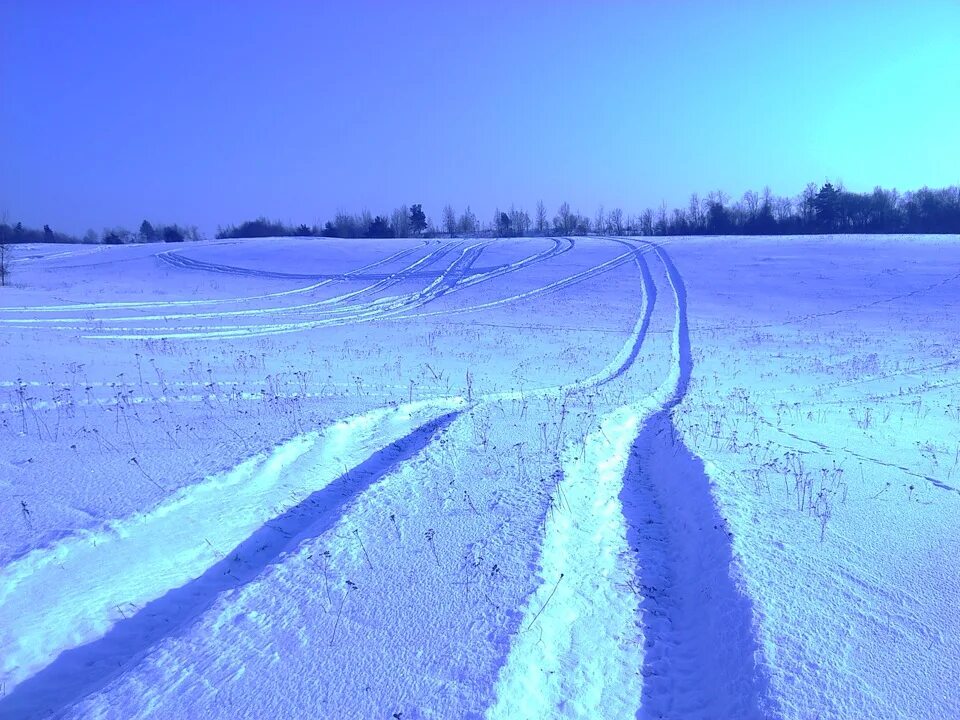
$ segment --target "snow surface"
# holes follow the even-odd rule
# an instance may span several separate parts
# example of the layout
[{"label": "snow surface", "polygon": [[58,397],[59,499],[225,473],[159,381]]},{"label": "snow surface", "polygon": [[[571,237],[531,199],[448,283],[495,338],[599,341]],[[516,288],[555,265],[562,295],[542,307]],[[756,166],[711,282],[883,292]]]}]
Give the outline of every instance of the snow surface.
[{"label": "snow surface", "polygon": [[11,286],[0,297],[0,718],[339,717],[960,718],[960,624],[954,608],[960,593],[960,324],[960,243],[956,237],[870,237],[338,241],[312,238],[221,241],[169,246],[18,246]]}]

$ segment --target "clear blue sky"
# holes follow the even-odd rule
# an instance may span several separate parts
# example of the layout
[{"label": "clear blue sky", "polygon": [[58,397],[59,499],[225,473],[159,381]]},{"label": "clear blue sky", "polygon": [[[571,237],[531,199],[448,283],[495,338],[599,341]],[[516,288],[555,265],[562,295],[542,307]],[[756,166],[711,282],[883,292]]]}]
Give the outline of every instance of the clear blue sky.
[{"label": "clear blue sky", "polygon": [[438,222],[443,204],[470,205],[483,219],[512,202],[531,211],[541,197],[552,212],[563,199],[590,216],[599,204],[632,212],[660,204],[685,205],[689,193],[722,189],[734,196],[769,184],[777,194],[797,194],[807,182],[840,178],[848,188],[944,186],[960,182],[960,10],[959,2],[509,2],[141,2],[0,0],[0,216],[75,233],[117,224],[136,229],[141,219],[199,225],[205,231],[261,214],[286,221],[314,223],[339,209],[382,211],[418,201]]}]

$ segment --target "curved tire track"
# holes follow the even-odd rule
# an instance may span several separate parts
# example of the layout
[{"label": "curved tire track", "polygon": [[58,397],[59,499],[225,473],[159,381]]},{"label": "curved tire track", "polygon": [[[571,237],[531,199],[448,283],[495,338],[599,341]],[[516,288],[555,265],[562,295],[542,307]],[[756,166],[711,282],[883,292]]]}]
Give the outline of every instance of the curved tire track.
[{"label": "curved tire track", "polygon": [[[398,272],[383,276],[371,285],[326,300],[291,306],[247,309],[223,312],[193,313],[85,319],[87,331],[93,328],[91,323],[101,323],[95,327],[100,332],[84,337],[110,339],[201,338],[248,337],[289,333],[330,325],[340,325],[392,318],[403,312],[423,306],[444,295],[494,279],[568,252],[574,247],[574,241],[566,238],[566,244],[555,238],[552,247],[514,262],[476,273],[469,272],[489,241],[474,244],[465,249],[456,260],[439,273],[423,273],[420,268],[429,265],[463,242],[447,243]],[[259,316],[269,314],[308,316],[306,320],[254,327],[240,325],[179,327],[159,334],[150,334],[151,327],[140,328],[101,324],[105,322],[167,322],[174,320]],[[347,303],[369,294],[381,292],[399,282],[418,278],[428,278],[433,280],[425,289],[394,297],[387,297],[353,306]],[[67,319],[25,319],[0,319],[0,324],[16,325],[20,329],[43,329],[65,331],[83,331],[84,327],[63,324]],[[87,309],[114,309],[158,306],[153,304],[122,303],[118,304],[90,304],[82,306],[52,306],[36,309],[44,312]],[[361,277],[364,270],[412,252],[418,248],[410,248],[346,274],[342,278]],[[308,287],[264,296],[239,299],[235,301],[258,299],[309,291],[335,280],[324,280]],[[211,301],[172,301],[171,305],[214,304],[235,300]],[[244,274],[260,272],[241,268]],[[167,251],[165,258],[178,257]],[[25,312],[31,308],[17,308]]]},{"label": "curved tire track", "polygon": [[[182,627],[212,604],[217,595],[246,583],[304,539],[318,535],[340,516],[346,505],[381,478],[427,446],[462,410],[445,410],[399,440],[373,452],[368,459],[267,522],[194,579],[132,609],[132,616],[108,621],[110,629],[77,646],[66,650],[53,660],[61,641],[47,639],[46,651],[42,643],[29,642],[25,652],[34,654],[34,659],[21,662],[38,664],[41,668],[15,683],[16,675],[6,682],[12,689],[0,702],[0,710],[13,712],[18,717],[41,717],[69,706],[83,696],[103,687],[110,679],[134,663],[159,640]],[[0,598],[0,609],[28,591],[31,583],[43,580],[28,568],[44,566],[50,548],[25,557],[17,567],[5,569],[20,578],[16,582],[6,583],[7,595]],[[482,244],[466,249],[420,296],[438,296],[454,287],[480,255]],[[634,360],[649,321],[649,311],[643,313],[634,336],[609,365],[605,376],[586,379],[585,386],[599,384],[620,373]],[[109,552],[112,544],[94,539],[92,553]],[[49,600],[57,602],[58,592],[44,584]],[[33,610],[50,615],[51,610],[40,603]],[[114,615],[111,604],[105,601],[103,609]],[[83,536],[67,542],[88,543]],[[45,633],[41,623],[31,623]]]},{"label": "curved tire track", "polygon": [[[578,515],[555,513],[546,525],[541,566],[542,583],[529,600],[526,614],[498,680],[496,697],[486,716],[493,718],[579,717],[714,718],[764,718],[767,680],[757,662],[759,649],[753,634],[751,604],[730,575],[733,564],[727,528],[718,515],[702,462],[678,442],[672,415],[686,393],[692,370],[686,292],[680,274],[662,246],[647,244],[663,264],[676,304],[670,375],[651,396],[608,414],[579,449],[568,449],[564,462],[563,495],[577,500]],[[536,622],[541,628],[536,638],[530,630]],[[589,548],[583,548],[584,537],[593,538]]]},{"label": "curved tire track", "polygon": [[728,527],[716,507],[702,460],[685,446],[672,416],[685,397],[693,367],[687,317],[687,297],[681,274],[663,249],[656,249],[664,265],[677,302],[678,316],[674,342],[679,372],[674,390],[656,413],[647,419],[633,444],[620,498],[627,524],[629,544],[636,557],[636,581],[639,592],[644,641],[643,692],[638,718],[765,718],[772,712],[767,695],[768,683],[754,631],[752,603],[733,574],[735,566]]},{"label": "curved tire track", "polygon": [[[86,695],[97,690],[140,659],[147,650],[168,635],[176,633],[211,605],[220,594],[245,585],[305,540],[320,535],[338,519],[346,506],[364,491],[431,443],[466,409],[463,401],[449,401],[435,413],[431,403],[415,403],[392,411],[376,410],[353,419],[355,423],[372,417],[374,424],[357,434],[345,426],[340,441],[348,444],[338,452],[357,458],[342,475],[323,478],[344,464],[322,462],[312,490],[247,532],[239,524],[240,542],[230,549],[216,549],[199,529],[197,536],[184,535],[188,556],[200,570],[195,576],[190,567],[178,569],[178,574],[190,573],[190,580],[158,595],[140,597],[144,583],[150,587],[164,582],[165,575],[126,550],[138,537],[145,548],[150,546],[152,535],[179,524],[178,515],[188,512],[217,524],[223,518],[206,507],[220,495],[230,505],[229,488],[217,493],[221,480],[189,488],[152,514],[123,521],[101,533],[72,537],[52,548],[38,550],[4,569],[0,613],[11,621],[0,636],[10,653],[1,667],[7,694],[0,698],[0,716],[38,719],[65,709]],[[85,579],[96,586],[88,593],[44,581],[47,576],[62,583],[69,579],[73,555],[98,557],[105,554],[126,567],[110,580]],[[253,472],[267,475],[263,481],[240,478],[245,484],[266,482],[279,488],[270,495],[274,501],[296,494],[277,479],[289,474],[289,465],[309,464],[311,437],[303,436],[290,441],[292,460],[285,464],[285,450]],[[83,578],[85,569],[102,573],[111,571],[86,564],[72,569],[77,578]],[[50,624],[59,613],[77,619]],[[385,446],[369,445],[371,439],[382,439],[391,438]],[[118,556],[117,540],[125,544],[123,557]],[[222,541],[237,534],[221,531]],[[34,616],[47,617],[47,622],[32,622]],[[190,500],[203,493],[196,504]]]},{"label": "curved tire track", "polygon": [[[259,295],[234,298],[175,300],[164,301],[92,302],[39,306],[25,306],[0,308],[4,312],[62,312],[100,310],[116,310],[140,308],[186,307],[248,302],[310,292],[333,281],[322,281],[307,286],[284,291]],[[403,250],[343,274],[343,278],[348,278],[391,261],[400,259],[428,244],[426,240],[422,245]],[[176,251],[164,251],[154,256],[174,265],[171,259],[176,256]]]},{"label": "curved tire track", "polygon": [[[14,688],[13,692],[0,702],[0,710],[16,710],[24,716],[41,715],[51,708],[62,708],[100,687],[116,674],[137,661],[158,640],[188,623],[208,606],[218,594],[235,586],[236,578],[222,578],[231,573],[225,560],[206,571],[203,575],[141,608],[131,618],[120,621],[104,636],[68,652]],[[399,449],[388,446],[374,452],[373,463],[379,469],[366,480],[353,485],[346,501],[336,501],[336,492],[320,490],[331,502],[321,502],[314,496],[316,512],[308,522],[301,515],[313,512],[302,501],[264,525],[227,556],[237,556],[251,566],[238,584],[246,582],[297,542],[320,533],[343,512],[348,501],[357,497],[381,477],[427,446],[434,431],[442,429],[457,413],[448,412],[430,420],[401,440]],[[634,332],[611,363],[597,375],[570,385],[536,391],[542,394],[556,394],[599,386],[621,377],[635,362],[648,329],[656,292],[641,253],[638,249],[621,257],[624,263],[633,258],[641,269],[644,285],[643,305]],[[432,285],[420,292],[421,296],[439,296],[454,289],[479,256],[482,248],[466,248]],[[274,537],[275,543],[269,546],[265,562],[251,557],[250,551],[265,537]],[[357,482],[351,470],[335,482],[339,491],[348,481]],[[629,438],[635,429],[628,417],[621,434]],[[270,534],[278,523],[281,530],[279,539]],[[616,485],[617,472],[607,473]],[[213,567],[221,572],[212,574]]]}]

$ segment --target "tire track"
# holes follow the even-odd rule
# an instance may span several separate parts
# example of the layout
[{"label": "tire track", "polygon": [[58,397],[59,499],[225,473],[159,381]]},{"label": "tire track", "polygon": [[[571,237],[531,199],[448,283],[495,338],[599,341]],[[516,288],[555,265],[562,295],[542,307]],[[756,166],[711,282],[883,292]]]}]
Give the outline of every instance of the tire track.
[{"label": "tire track", "polygon": [[[187,300],[80,303],[40,306],[24,306],[0,308],[0,312],[56,312],[168,307],[187,307],[248,302],[310,292],[320,287],[330,284],[331,280],[325,280],[304,287],[267,294],[235,298]],[[405,249],[359,268],[342,274],[343,279],[349,279],[360,273],[406,256],[428,244],[425,240],[422,245]],[[159,258],[176,253],[176,251],[166,251],[155,255]]]},{"label": "tire track", "polygon": [[69,537],[50,548],[38,549],[0,571],[0,646],[6,650],[0,666],[7,696],[0,698],[0,716],[23,718],[43,717],[64,708],[101,687],[161,639],[177,631],[210,606],[219,594],[244,585],[306,539],[320,534],[339,517],[343,507],[385,475],[423,449],[467,407],[461,399],[456,399],[375,410],[337,423],[321,435],[311,432],[279,446],[270,457],[250,459],[233,470],[184,489],[147,514],[113,522],[100,531]]},{"label": "tire track", "polygon": [[754,661],[759,651],[753,635],[751,604],[731,579],[732,557],[725,524],[718,518],[702,462],[677,443],[672,413],[685,396],[692,371],[686,293],[680,274],[661,245],[647,244],[663,265],[676,305],[669,376],[652,395],[607,414],[580,447],[568,446],[563,458],[562,496],[579,512],[553,512],[545,526],[539,587],[530,598],[524,618],[500,674],[488,718],[595,717],[761,717],[767,682]]},{"label": "tire track", "polygon": [[[277,334],[286,331],[293,332],[329,324],[346,324],[353,321],[362,322],[371,319],[371,312],[388,317],[405,301],[414,306],[421,306],[445,294],[491,280],[568,252],[574,247],[574,241],[567,239],[565,244],[554,238],[553,247],[509,264],[472,275],[464,271],[455,284],[434,295],[425,298],[421,290],[391,299],[382,299],[357,306],[346,305],[347,301],[382,291],[405,280],[427,277],[435,281],[450,269],[437,274],[419,272],[419,268],[430,265],[463,242],[447,243],[402,270],[386,275],[367,287],[317,302],[271,308],[256,308],[219,312],[124,316],[84,319],[85,326],[64,325],[65,318],[26,318],[22,319],[0,318],[0,324],[15,325],[25,329],[43,329],[82,332],[90,323],[117,322],[168,322],[172,320],[205,319],[232,317],[249,317],[272,314],[287,315],[309,314],[313,320],[269,326],[267,334]],[[326,280],[304,288],[248,298],[200,301],[171,301],[167,303],[91,303],[78,305],[13,308],[17,312],[37,311],[42,312],[186,306],[229,303],[276,297],[313,290],[334,281]],[[233,333],[250,335],[244,326],[182,326],[176,329],[191,334],[205,330],[215,334],[210,337],[229,337]],[[337,277],[348,279],[360,276],[365,270],[409,254],[419,248],[409,248],[381,260]],[[482,243],[470,247],[472,255],[467,262],[472,266],[483,247],[490,243]],[[106,332],[129,332],[135,328],[102,325],[99,329]],[[340,318],[330,323],[311,324],[325,317]],[[173,333],[165,333],[163,337],[178,337]],[[37,328],[36,324],[47,324],[47,328]]]},{"label": "tire track", "polygon": [[[345,305],[348,300],[354,300],[366,294],[378,292],[417,275],[414,269],[423,265],[430,265],[452,250],[456,246],[445,246],[416,261],[412,264],[366,287],[322,300],[294,305],[201,313],[189,313],[153,315],[118,316],[105,318],[112,322],[167,322],[173,320],[196,320],[235,317],[254,317],[273,314],[283,314],[298,315],[310,310],[312,315],[329,316],[357,311],[354,306],[342,308],[337,306]],[[58,318],[49,320],[7,320],[8,323],[61,322]],[[310,288],[314,289],[328,283],[319,283]],[[342,279],[350,279],[353,275],[348,274]],[[89,322],[99,322],[101,319],[94,319]]]},{"label": "tire track", "polygon": [[[281,313],[321,309],[312,314],[320,319],[279,325],[227,326],[206,326],[178,327],[176,331],[166,331],[160,334],[113,335],[109,333],[128,333],[140,330],[149,333],[152,328],[139,328],[99,325],[104,334],[83,336],[91,338],[120,339],[151,339],[253,337],[279,333],[286,329],[291,332],[299,330],[330,325],[338,325],[372,319],[392,308],[402,307],[422,296],[422,291],[353,306],[336,307],[358,294],[368,290],[370,286],[340,296],[298,306],[287,306],[276,311]],[[146,316],[134,316],[127,318],[110,318],[110,320],[165,321],[172,318],[191,319],[217,318],[229,316],[254,317],[275,311],[269,307],[244,310],[213,313],[192,313],[180,315]],[[30,325],[36,322],[57,323],[63,319],[40,320],[36,319],[3,319],[0,324],[14,325],[19,329],[45,329],[65,331],[90,332],[93,328],[85,326],[50,325],[45,327]],[[446,246],[417,261],[395,275],[397,282],[406,278],[404,273],[425,262],[433,261],[441,254],[446,254],[450,248]],[[462,254],[438,275],[438,280],[444,280],[452,271],[460,268],[464,259]],[[431,298],[424,298],[421,302],[428,302]],[[438,285],[436,279],[431,287]],[[381,285],[383,281],[374,284]]]},{"label": "tire track", "polygon": [[[461,283],[489,241],[469,246],[425,289],[399,296],[382,298],[358,307],[344,309],[341,314],[325,319],[316,319],[271,325],[243,326],[221,326],[212,328],[208,326],[180,327],[177,332],[165,332],[161,334],[129,334],[134,328],[103,327],[104,334],[85,336],[90,338],[113,339],[179,339],[248,338],[291,333],[320,327],[335,326],[392,319],[409,310],[422,307],[443,296],[461,290]],[[510,272],[516,272],[530,265],[532,261],[528,258],[496,273],[492,273],[472,285],[499,277]],[[551,257],[569,250],[571,246],[554,251]],[[58,326],[62,330],[83,330],[79,328]],[[544,256],[539,254],[538,261],[543,261]],[[577,280],[583,279],[578,273]]]},{"label": "tire track", "polygon": [[767,697],[768,681],[754,633],[752,604],[736,576],[728,526],[717,510],[703,462],[683,444],[672,415],[685,396],[693,368],[687,316],[687,296],[681,275],[663,248],[657,249],[677,301],[677,323],[674,342],[678,376],[673,391],[655,414],[648,418],[633,444],[620,498],[627,524],[629,543],[636,556],[636,579],[645,646],[642,701],[637,716],[641,718],[683,717],[688,718],[736,717],[745,719],[769,717],[773,710]]},{"label": "tire track", "polygon": [[[159,640],[206,609],[218,594],[244,583],[305,537],[314,537],[338,517],[340,509],[380,478],[428,445],[435,431],[446,427],[463,410],[463,400],[454,398],[417,404],[419,418],[425,412],[433,417],[391,445],[391,432],[376,418],[412,412],[405,405],[397,410],[378,410],[337,424],[332,453],[342,444],[353,457],[380,446],[365,463],[309,461],[312,446],[319,443],[315,433],[299,437],[282,446],[271,460],[247,462],[236,468],[237,478],[216,477],[186,489],[148,515],[117,521],[100,532],[71,537],[27,555],[2,570],[0,615],[13,621],[5,624],[0,645],[10,649],[1,668],[8,695],[0,701],[0,710],[16,712],[19,717],[39,716],[63,708],[100,687]],[[249,513],[238,513],[229,506],[243,506],[250,491],[260,498],[246,507],[266,507],[290,495],[290,480],[312,475],[309,483],[319,489],[249,534]],[[434,297],[452,289],[481,254],[483,243],[466,249],[421,295]],[[622,371],[623,363],[633,361],[632,345],[642,342],[642,332],[611,362],[609,375]],[[305,471],[305,464],[324,468],[355,467],[335,481]],[[344,499],[341,488],[370,464],[378,469]],[[157,590],[198,566],[201,574],[159,594]],[[186,563],[175,548],[179,538],[195,559]],[[302,522],[304,516],[322,515],[326,523]],[[359,433],[352,427],[358,423],[376,426]],[[224,491],[242,481],[246,491]],[[272,537],[265,555],[259,541]],[[317,494],[340,500],[321,503]],[[279,539],[272,534],[278,525],[284,531]],[[178,566],[161,570],[175,557]],[[217,550],[238,541],[230,551]],[[143,554],[130,548],[142,544]],[[209,565],[221,553],[225,559]],[[164,559],[155,556],[161,546]],[[162,534],[163,544],[152,540]]]},{"label": "tire track", "polygon": [[[500,671],[486,718],[517,720],[553,717],[627,717],[633,714],[641,698],[639,674],[642,654],[636,631],[637,600],[620,586],[633,573],[628,561],[627,533],[617,498],[622,485],[630,445],[639,430],[642,415],[654,411],[658,401],[651,396],[643,410],[631,405],[602,416],[598,428],[581,440],[575,439],[564,448],[561,459],[562,475],[556,491],[564,504],[546,516],[539,565],[540,584],[530,598]],[[583,384],[587,387],[598,387],[623,377],[637,359],[651,322],[659,293],[642,253],[631,251],[642,277],[641,311],[633,341],[623,346],[617,360]]]},{"label": "tire track", "polygon": [[[378,426],[358,434],[354,429],[340,433],[352,458],[374,449],[371,476],[354,486],[345,499],[336,500],[359,473],[350,471],[334,480],[305,471],[305,464],[327,468],[356,465],[361,461],[309,462],[299,456],[311,452],[307,436],[290,441],[295,456],[267,472],[268,497],[287,497],[290,488],[275,479],[309,480],[315,493],[289,507],[281,503],[281,513],[261,522],[252,535],[231,505],[242,501],[242,493],[225,492],[223,479],[213,479],[213,484],[185,489],[187,497],[170,500],[156,517],[171,519],[177,528],[185,506],[202,526],[180,534],[205,571],[155,598],[157,582],[169,584],[170,572],[157,572],[156,548],[167,546],[178,533],[167,530],[169,523],[150,524],[144,538],[144,557],[130,552],[131,520],[122,520],[105,528],[105,535],[71,537],[56,545],[78,544],[72,553],[48,548],[25,557],[3,570],[5,592],[0,597],[0,616],[18,619],[4,628],[10,635],[0,638],[0,646],[15,648],[2,666],[9,695],[0,702],[0,711],[16,711],[18,717],[38,716],[62,709],[101,686],[140,658],[155,642],[190,622],[221,593],[244,583],[306,537],[314,537],[338,517],[347,503],[429,444],[434,431],[441,430],[462,411],[463,400],[453,399],[417,404],[420,425],[399,439],[397,447],[383,441],[400,433]],[[634,363],[648,327],[652,307],[644,287],[640,316],[630,338],[604,370],[584,380],[564,386],[533,391],[546,395],[595,387],[620,376]],[[468,247],[422,295],[437,296],[453,289],[479,256],[482,246]],[[72,574],[50,566],[55,557],[79,558]],[[393,416],[409,411],[410,405],[395,410],[378,410],[344,422],[368,421],[379,413]],[[60,602],[65,596],[81,601],[64,608],[62,602],[51,611],[49,601]],[[210,556],[232,546],[217,563],[209,565]],[[260,541],[273,537],[262,562]],[[116,541],[123,537],[124,555],[116,554]],[[250,503],[248,507],[270,507],[270,500]],[[149,539],[160,532],[165,542],[152,544]],[[110,581],[99,581],[96,572],[109,573]],[[206,502],[188,501],[207,491]],[[644,261],[639,253],[632,256],[642,270]],[[500,394],[480,399],[479,403],[503,398]],[[280,538],[271,535],[278,524],[281,529]],[[104,565],[92,558],[113,559]],[[312,519],[305,523],[302,516],[313,512]],[[208,539],[206,547],[198,543],[201,536]],[[177,554],[165,549],[168,561]],[[72,644],[75,648],[53,657]],[[83,606],[84,599],[97,607]],[[241,476],[251,470],[243,465]]]},{"label": "tire track", "polygon": [[[235,266],[194,259],[183,255],[181,251],[168,251],[157,254],[158,259],[178,269],[192,270],[244,277],[252,277],[265,279],[329,281],[347,279],[348,274],[334,273],[293,273]],[[393,259],[403,258],[415,249],[409,249]]]},{"label": "tire track", "polygon": [[634,258],[642,255],[644,251],[632,250],[613,259],[543,286],[495,300],[466,307],[410,314],[394,318],[403,320],[407,319],[453,315],[480,311],[520,301],[534,299],[567,289],[624,265]]},{"label": "tire track", "polygon": [[[373,292],[380,292],[392,285],[416,276],[416,269],[432,263],[462,243],[444,245],[405,268],[364,288],[313,303],[273,308],[257,308],[223,312],[171,314],[151,316],[140,315],[108,318],[113,322],[167,322],[174,320],[234,317],[252,317],[269,314],[295,315],[308,313],[313,319],[302,323],[268,326],[268,332],[263,332],[261,324],[259,334],[276,334],[284,329],[293,331],[333,324],[337,325],[372,319],[382,314],[414,304],[425,304],[451,290],[464,276],[487,243],[478,243],[469,247],[452,263],[437,275],[430,275],[435,280],[424,290],[353,306],[345,303]],[[198,332],[206,332],[212,337],[249,336],[258,329],[242,326],[208,326],[188,328],[181,326],[178,332],[165,332],[162,336],[169,338],[194,336]],[[0,319],[0,324],[14,325],[24,329],[38,329],[35,324],[46,323],[46,329],[65,331],[84,331],[84,327],[53,324],[64,323],[63,319],[43,319],[37,318],[15,319]],[[130,332],[135,328],[101,325],[100,329],[107,332]],[[99,323],[104,321],[95,318],[86,322]],[[140,335],[137,337],[152,338],[161,336]],[[91,337],[114,337],[108,334]]]}]

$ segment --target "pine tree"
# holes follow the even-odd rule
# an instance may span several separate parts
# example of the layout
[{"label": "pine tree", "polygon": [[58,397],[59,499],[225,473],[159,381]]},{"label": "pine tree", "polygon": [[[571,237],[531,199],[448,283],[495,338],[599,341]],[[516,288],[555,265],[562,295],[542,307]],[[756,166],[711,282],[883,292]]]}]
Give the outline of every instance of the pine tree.
[{"label": "pine tree", "polygon": [[422,209],[421,204],[415,204],[411,206],[410,213],[410,227],[413,232],[418,235],[422,233],[427,227],[427,222],[425,214]]},{"label": "pine tree", "polygon": [[173,226],[168,226],[163,228],[163,236],[164,242],[183,242],[185,238],[181,230],[175,225]]},{"label": "pine tree", "polygon": [[836,229],[839,213],[839,192],[833,187],[831,183],[827,182],[821,188],[813,201],[818,225],[824,230],[832,230]]},{"label": "pine tree", "polygon": [[139,230],[140,239],[146,242],[153,242],[156,238],[156,232],[151,223],[144,219]]}]

